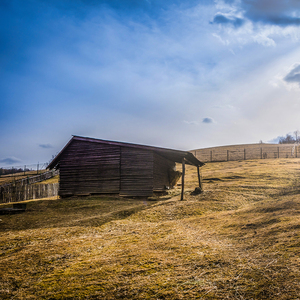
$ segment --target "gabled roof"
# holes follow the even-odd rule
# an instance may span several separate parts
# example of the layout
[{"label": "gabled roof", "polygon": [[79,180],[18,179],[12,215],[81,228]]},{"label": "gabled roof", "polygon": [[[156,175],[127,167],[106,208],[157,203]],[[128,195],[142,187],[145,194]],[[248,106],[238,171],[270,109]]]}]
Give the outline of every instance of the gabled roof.
[{"label": "gabled roof", "polygon": [[187,151],[176,150],[170,149],[151,146],[135,144],[122,142],[104,140],[86,137],[76,136],[74,135],[71,139],[66,145],[59,153],[49,164],[47,168],[51,169],[55,168],[58,164],[61,156],[71,143],[76,140],[81,141],[85,141],[89,142],[106,144],[119,146],[128,147],[153,151],[162,156],[174,162],[181,163],[184,158],[186,163],[192,165],[201,167],[205,164],[200,161],[191,153]]}]

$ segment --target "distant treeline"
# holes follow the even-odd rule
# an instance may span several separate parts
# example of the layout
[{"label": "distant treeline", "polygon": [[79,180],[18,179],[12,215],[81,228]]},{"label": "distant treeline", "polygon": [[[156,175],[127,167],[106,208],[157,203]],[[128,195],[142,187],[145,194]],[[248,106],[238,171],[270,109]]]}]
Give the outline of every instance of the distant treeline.
[{"label": "distant treeline", "polygon": [[0,168],[0,176],[5,175],[13,174],[17,173],[31,171],[27,168],[9,168],[11,169]]},{"label": "distant treeline", "polygon": [[298,131],[297,131],[293,134],[295,134],[295,139],[292,135],[288,134],[284,137],[280,137],[279,140],[279,144],[290,144],[297,143],[299,142]]}]

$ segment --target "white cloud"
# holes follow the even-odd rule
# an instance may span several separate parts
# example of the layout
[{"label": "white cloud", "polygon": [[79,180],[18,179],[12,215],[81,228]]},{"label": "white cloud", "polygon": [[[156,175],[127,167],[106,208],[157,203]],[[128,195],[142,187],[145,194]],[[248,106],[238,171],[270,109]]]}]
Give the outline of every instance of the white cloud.
[{"label": "white cloud", "polygon": [[187,120],[183,121],[185,124],[191,125],[196,126],[194,125],[198,126],[199,124],[199,122],[197,121],[185,121]]}]

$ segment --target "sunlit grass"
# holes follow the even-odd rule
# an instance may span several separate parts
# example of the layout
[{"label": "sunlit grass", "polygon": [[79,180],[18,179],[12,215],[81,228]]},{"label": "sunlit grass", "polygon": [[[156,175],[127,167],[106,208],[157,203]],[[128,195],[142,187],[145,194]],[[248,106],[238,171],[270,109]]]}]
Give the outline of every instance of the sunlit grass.
[{"label": "sunlit grass", "polygon": [[176,187],[165,200],[153,201],[99,197],[77,198],[27,202],[28,209],[24,214],[0,216],[0,251],[1,258],[0,273],[1,277],[0,294],[3,299],[199,299],[298,299],[300,292],[299,252],[300,204],[298,179],[300,168],[299,159],[278,159],[206,164],[202,169],[204,194],[191,197],[190,193],[197,185],[197,173],[195,168],[187,166],[185,201],[180,201],[180,186]]}]

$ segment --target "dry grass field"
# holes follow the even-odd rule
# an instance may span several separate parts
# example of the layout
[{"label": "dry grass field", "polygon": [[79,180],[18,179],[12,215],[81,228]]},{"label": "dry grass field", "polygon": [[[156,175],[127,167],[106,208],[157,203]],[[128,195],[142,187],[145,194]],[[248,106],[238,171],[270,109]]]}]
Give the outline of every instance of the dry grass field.
[{"label": "dry grass field", "polygon": [[187,166],[185,201],[180,201],[180,186],[170,191],[169,195],[154,201],[139,199],[124,199],[109,197],[95,197],[32,201],[27,202],[27,212],[17,215],[2,215],[0,223],[0,299],[300,299],[300,198],[299,193],[300,159],[289,159],[234,161],[218,163],[208,163],[202,169],[204,193],[195,197],[189,194],[197,184],[196,168]]}]

